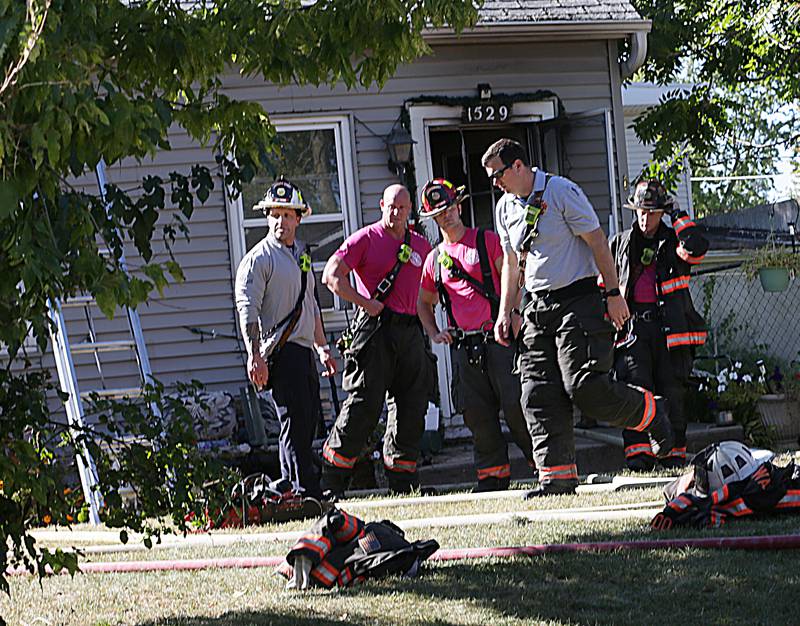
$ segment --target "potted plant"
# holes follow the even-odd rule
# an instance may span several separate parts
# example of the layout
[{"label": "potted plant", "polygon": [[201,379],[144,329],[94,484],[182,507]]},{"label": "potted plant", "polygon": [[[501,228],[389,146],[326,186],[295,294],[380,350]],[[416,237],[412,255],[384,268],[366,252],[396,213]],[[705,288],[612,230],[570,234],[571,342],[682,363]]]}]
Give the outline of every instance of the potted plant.
[{"label": "potted plant", "polygon": [[789,248],[771,242],[758,249],[752,257],[743,263],[742,268],[748,278],[752,280],[758,275],[764,292],[776,292],[783,291],[788,287],[791,277],[800,270],[800,254],[793,253]]},{"label": "potted plant", "polygon": [[720,371],[718,375],[709,379],[701,386],[701,390],[708,398],[710,410],[717,416],[717,425],[737,423],[743,427],[746,440],[755,446],[770,448],[773,444],[773,435],[771,430],[765,427],[758,408],[759,399],[764,395],[765,387],[753,374],[744,371],[741,361],[737,361]]},{"label": "potted plant", "polygon": [[796,450],[800,445],[800,371],[790,371],[786,377],[776,368],[775,373],[771,378],[776,388],[774,393],[767,393],[760,396],[758,400],[757,406],[762,422],[774,435],[776,450]]}]

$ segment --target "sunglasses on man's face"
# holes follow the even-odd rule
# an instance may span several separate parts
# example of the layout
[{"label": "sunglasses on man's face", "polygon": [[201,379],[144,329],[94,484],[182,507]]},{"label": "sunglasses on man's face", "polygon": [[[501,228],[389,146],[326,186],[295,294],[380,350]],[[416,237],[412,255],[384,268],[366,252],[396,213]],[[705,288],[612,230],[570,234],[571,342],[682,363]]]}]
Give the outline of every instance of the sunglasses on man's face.
[{"label": "sunglasses on man's face", "polygon": [[504,174],[508,169],[512,167],[512,163],[508,165],[505,165],[501,168],[489,174],[489,178],[492,183],[497,182],[501,178],[502,178]]}]

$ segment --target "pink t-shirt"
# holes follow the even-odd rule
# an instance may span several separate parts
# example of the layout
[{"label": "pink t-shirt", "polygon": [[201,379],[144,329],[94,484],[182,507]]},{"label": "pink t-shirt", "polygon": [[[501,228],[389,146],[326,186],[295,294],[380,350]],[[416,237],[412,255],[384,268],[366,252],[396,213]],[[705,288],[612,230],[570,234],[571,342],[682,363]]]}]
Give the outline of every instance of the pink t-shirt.
[{"label": "pink t-shirt", "polygon": [[[450,297],[452,312],[458,327],[464,330],[473,330],[492,327],[485,322],[492,322],[490,302],[470,284],[466,280],[453,278],[447,269],[441,268],[442,282]],[[482,283],[482,276],[476,242],[478,229],[468,228],[461,240],[453,244],[439,244],[450,255],[467,274]],[[496,260],[502,256],[499,236],[495,232],[485,231],[486,248],[492,271],[492,276],[496,292],[500,296],[500,278],[496,268]],[[422,274],[421,288],[431,292],[437,292],[435,281],[435,266],[438,262],[438,248],[434,248],[426,258]]]},{"label": "pink t-shirt", "polygon": [[[360,229],[347,238],[335,253],[343,260],[354,273],[358,292],[365,297],[372,297],[379,282],[385,278],[395,264],[402,240],[396,239],[378,222]],[[402,266],[398,274],[393,287],[384,303],[385,307],[397,313],[416,315],[416,306],[423,261],[432,248],[427,240],[413,231],[410,238],[412,253],[409,261]]]},{"label": "pink t-shirt", "polygon": [[655,263],[651,263],[650,265],[646,266],[634,285],[633,298],[633,302],[647,304],[657,302],[656,291],[656,272]]}]

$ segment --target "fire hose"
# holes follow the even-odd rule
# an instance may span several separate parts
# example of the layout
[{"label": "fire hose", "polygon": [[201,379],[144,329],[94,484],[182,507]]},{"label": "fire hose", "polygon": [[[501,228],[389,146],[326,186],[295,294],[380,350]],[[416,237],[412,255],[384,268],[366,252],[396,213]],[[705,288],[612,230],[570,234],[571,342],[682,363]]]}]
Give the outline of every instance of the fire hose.
[{"label": "fire hose", "polygon": [[[544,544],[524,546],[464,548],[440,550],[429,558],[430,561],[457,561],[487,558],[534,557],[543,555],[585,552],[604,552],[624,550],[655,550],[688,548],[738,550],[776,550],[800,548],[800,534],[788,535],[641,540],[554,544]],[[241,568],[276,567],[285,560],[279,556],[262,557],[244,557],[180,560],[163,560],[84,563],[79,570],[84,573],[118,573],[185,570],[199,570],[213,568]],[[23,567],[6,571],[10,575],[23,575],[29,573]]]}]

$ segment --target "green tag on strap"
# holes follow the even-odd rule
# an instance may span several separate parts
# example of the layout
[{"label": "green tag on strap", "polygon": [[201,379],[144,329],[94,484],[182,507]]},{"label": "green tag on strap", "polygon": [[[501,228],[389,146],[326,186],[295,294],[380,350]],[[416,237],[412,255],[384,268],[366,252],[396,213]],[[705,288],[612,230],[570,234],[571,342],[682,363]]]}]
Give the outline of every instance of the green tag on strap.
[{"label": "green tag on strap", "polygon": [[531,204],[527,204],[526,209],[525,220],[526,224],[535,226],[537,223],[542,213],[542,208]]},{"label": "green tag on strap", "polygon": [[304,253],[300,255],[299,262],[299,266],[302,272],[306,272],[310,271],[311,267],[311,259],[310,254]]},{"label": "green tag on strap", "polygon": [[409,261],[412,253],[412,249],[410,245],[403,243],[400,247],[397,257],[401,263],[405,263]]},{"label": "green tag on strap", "polygon": [[446,251],[442,250],[439,255],[437,260],[440,265],[448,270],[452,268],[453,264],[453,260],[451,257]]}]

